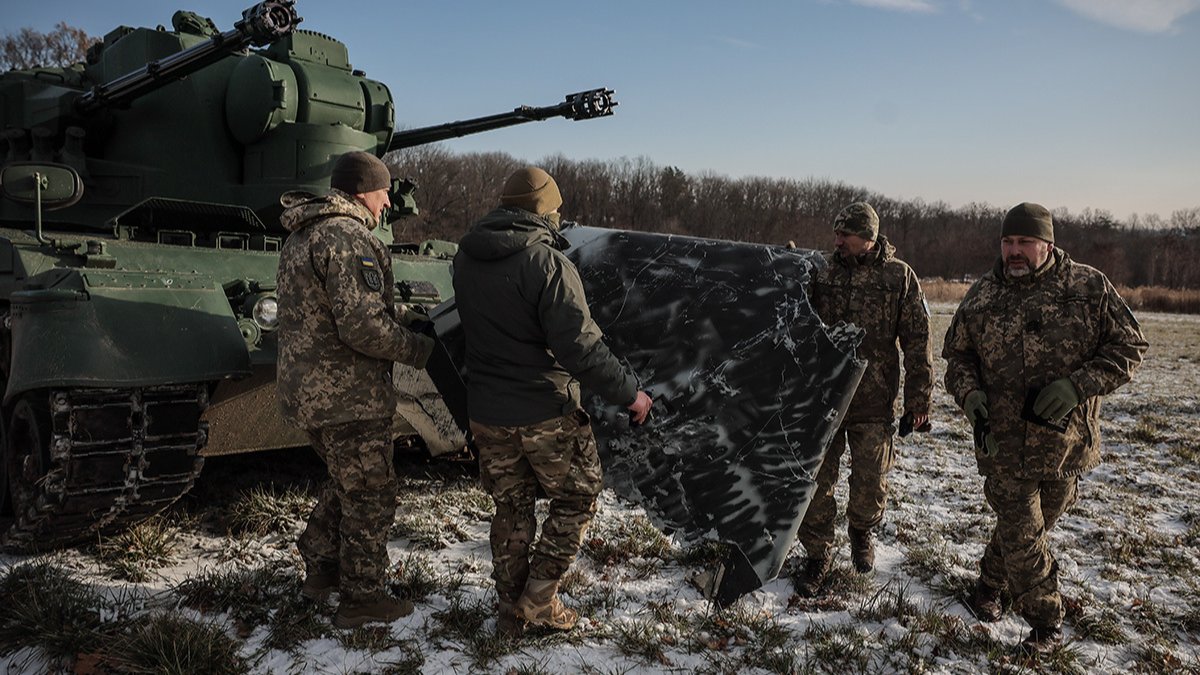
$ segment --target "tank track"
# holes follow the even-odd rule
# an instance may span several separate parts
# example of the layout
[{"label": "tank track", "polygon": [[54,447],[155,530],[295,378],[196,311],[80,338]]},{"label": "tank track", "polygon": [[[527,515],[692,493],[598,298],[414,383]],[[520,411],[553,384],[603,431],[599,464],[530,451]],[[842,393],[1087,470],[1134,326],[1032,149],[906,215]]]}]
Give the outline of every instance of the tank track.
[{"label": "tank track", "polygon": [[50,426],[45,477],[36,482],[34,498],[14,507],[13,523],[0,539],[3,549],[14,552],[32,552],[78,543],[132,525],[160,512],[190,489],[205,463],[198,451],[207,443],[207,423],[199,419],[209,401],[205,384],[124,389],[56,389],[48,392]]}]

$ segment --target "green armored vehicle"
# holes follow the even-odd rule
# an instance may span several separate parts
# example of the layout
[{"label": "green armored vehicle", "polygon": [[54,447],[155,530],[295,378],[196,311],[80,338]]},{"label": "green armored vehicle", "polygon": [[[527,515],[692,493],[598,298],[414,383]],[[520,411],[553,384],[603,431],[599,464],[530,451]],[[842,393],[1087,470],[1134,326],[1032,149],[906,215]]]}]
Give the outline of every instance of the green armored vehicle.
[{"label": "green armored vehicle", "polygon": [[[294,190],[324,192],[335,157],[349,150],[376,153],[556,116],[583,119],[612,114],[611,90],[600,89],[567,96],[563,103],[396,133],[392,92],[351,67],[344,44],[319,33],[299,29],[293,0],[268,0],[246,10],[233,29],[220,32],[208,18],[176,11],[172,30],[118,27],[89,51],[86,63],[0,74],[0,387],[4,399],[0,417],[0,544],[14,552],[68,544],[125,526],[160,511],[190,488],[207,455],[305,445],[305,437],[279,419],[275,398],[275,274],[284,232],[278,222],[281,194]],[[406,302],[432,305],[450,296],[449,259],[455,247],[445,242],[396,243],[389,223],[416,210],[411,181],[393,182],[393,208],[376,232],[393,250],[398,296]],[[435,452],[463,444],[425,373],[410,370],[395,378],[406,397],[396,417],[396,435],[418,433]]]}]

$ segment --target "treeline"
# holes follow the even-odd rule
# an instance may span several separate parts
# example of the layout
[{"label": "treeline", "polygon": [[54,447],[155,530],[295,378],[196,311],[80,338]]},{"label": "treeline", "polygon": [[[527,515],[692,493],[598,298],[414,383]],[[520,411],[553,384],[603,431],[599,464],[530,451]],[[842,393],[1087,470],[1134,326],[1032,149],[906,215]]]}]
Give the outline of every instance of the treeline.
[{"label": "treeline", "polygon": [[[960,278],[979,274],[993,264],[998,252],[999,225],[1009,205],[971,204],[955,209],[943,202],[894,199],[857,186],[821,179],[733,178],[713,173],[694,175],[641,158],[606,161],[577,161],[556,155],[537,162],[555,177],[565,198],[563,219],[608,227],[777,244],[793,241],[803,248],[829,248],[833,216],[847,204],[861,199],[870,202],[880,214],[881,230],[922,277]],[[1057,244],[1076,260],[1102,268],[1116,284],[1200,289],[1200,207],[1173,212],[1170,217],[1136,216],[1122,223],[1105,211],[1088,209],[1078,214],[1061,209],[1054,212]],[[495,206],[503,179],[526,162],[502,153],[455,154],[436,144],[394,153],[387,158],[400,175],[415,179],[420,215],[406,222],[405,239],[441,238],[456,241],[475,220]],[[1030,195],[1031,200],[1054,198],[1051,188],[1046,195]]]}]

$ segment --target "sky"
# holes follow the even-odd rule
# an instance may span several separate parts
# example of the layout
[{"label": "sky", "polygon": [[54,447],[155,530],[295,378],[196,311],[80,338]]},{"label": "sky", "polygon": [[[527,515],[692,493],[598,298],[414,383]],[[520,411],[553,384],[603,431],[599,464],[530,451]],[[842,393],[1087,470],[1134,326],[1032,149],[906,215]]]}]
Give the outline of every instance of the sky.
[{"label": "sky", "polygon": [[[582,122],[551,120],[445,142],[452,152],[501,151],[532,162],[557,153],[576,160],[642,157],[692,173],[838,180],[895,198],[1004,206],[1032,200],[1052,208],[1103,209],[1118,218],[1200,207],[1200,0],[764,0],[735,3],[706,0],[606,0],[602,2],[546,2],[297,0],[304,27],[346,42],[353,65],[388,85],[396,101],[398,126],[410,128],[557,102],[567,93],[603,86],[615,89],[619,107],[612,118]],[[201,0],[41,0],[5,3],[0,33],[31,27],[45,32],[61,20],[99,37],[117,25],[168,26],[174,8],[191,9],[229,28],[249,2]]]}]

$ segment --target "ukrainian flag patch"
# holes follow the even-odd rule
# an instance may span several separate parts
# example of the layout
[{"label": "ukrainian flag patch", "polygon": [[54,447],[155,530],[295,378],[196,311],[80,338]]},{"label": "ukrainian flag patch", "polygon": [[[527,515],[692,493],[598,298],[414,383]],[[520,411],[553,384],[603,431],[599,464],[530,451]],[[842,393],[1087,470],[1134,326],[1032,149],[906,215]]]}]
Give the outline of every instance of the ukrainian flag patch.
[{"label": "ukrainian flag patch", "polygon": [[375,259],[370,257],[360,256],[360,263],[362,267],[367,268],[376,268],[376,263]]}]

